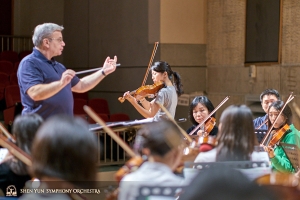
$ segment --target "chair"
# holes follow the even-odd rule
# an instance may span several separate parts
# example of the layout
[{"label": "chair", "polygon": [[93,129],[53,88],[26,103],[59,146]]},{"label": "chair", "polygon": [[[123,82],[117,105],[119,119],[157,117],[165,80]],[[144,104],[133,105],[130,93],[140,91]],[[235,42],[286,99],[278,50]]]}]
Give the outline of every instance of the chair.
[{"label": "chair", "polygon": [[0,60],[4,60],[9,61],[13,63],[17,62],[19,61],[19,57],[17,52],[13,51],[4,51],[0,53]]},{"label": "chair", "polygon": [[0,63],[0,72],[3,72],[9,75],[14,72],[14,66],[12,62],[10,61],[1,60]]},{"label": "chair", "polygon": [[11,75],[10,73],[9,80],[9,84],[12,85],[18,85],[18,81],[17,74],[16,73],[12,73]]},{"label": "chair", "polygon": [[88,99],[88,93],[87,92],[83,93],[77,93],[73,92],[73,98],[76,99],[74,98],[79,99],[77,98],[83,99],[87,101],[88,101],[89,97]]},{"label": "chair", "polygon": [[20,105],[21,99],[20,94],[20,90],[18,85],[8,85],[5,89],[5,95],[6,109],[3,111],[4,119],[5,124],[10,125],[11,125],[13,121],[15,116],[21,112],[22,108],[21,103]]},{"label": "chair", "polygon": [[114,113],[116,114],[111,114],[110,117],[110,121],[112,122],[125,121],[129,121],[130,119],[130,118],[127,114],[123,113]]},{"label": "chair", "polygon": [[83,99],[79,98],[75,98],[74,101],[74,106],[73,111],[74,115],[82,117],[83,119],[87,120],[87,115],[85,111],[83,110],[83,106],[86,105],[87,105],[87,101]]},{"label": "chair", "polygon": [[[109,121],[109,116],[107,114],[103,113],[96,113],[104,122],[109,122],[110,120]],[[88,117],[88,122],[91,124],[95,124],[96,122],[90,117]]]},{"label": "chair", "polygon": [[88,101],[88,106],[90,107],[97,113],[105,114],[110,115],[110,113],[108,103],[106,99],[100,98],[94,98],[89,100]]},{"label": "chair", "polygon": [[13,68],[13,73],[17,73],[20,62],[15,62]]},{"label": "chair", "polygon": [[21,51],[18,56],[19,57],[19,61],[20,61],[26,56],[32,53],[32,50],[24,50],[26,51]]},{"label": "chair", "polygon": [[9,79],[9,75],[3,72],[0,72],[0,99],[1,101],[4,97],[4,95],[5,87],[9,85],[10,84]]}]

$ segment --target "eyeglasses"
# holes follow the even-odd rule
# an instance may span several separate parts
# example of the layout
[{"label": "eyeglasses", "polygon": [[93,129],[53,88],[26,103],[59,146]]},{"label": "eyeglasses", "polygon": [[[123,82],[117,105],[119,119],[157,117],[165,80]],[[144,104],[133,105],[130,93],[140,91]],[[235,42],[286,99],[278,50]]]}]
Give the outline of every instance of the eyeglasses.
[{"label": "eyeglasses", "polygon": [[47,38],[51,40],[56,40],[60,43],[64,42],[63,39],[64,38]]}]

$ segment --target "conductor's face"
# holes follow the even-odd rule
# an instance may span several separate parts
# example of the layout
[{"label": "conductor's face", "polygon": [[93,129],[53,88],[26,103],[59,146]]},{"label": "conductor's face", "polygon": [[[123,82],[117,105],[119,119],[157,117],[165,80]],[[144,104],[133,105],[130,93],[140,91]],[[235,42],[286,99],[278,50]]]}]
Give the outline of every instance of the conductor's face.
[{"label": "conductor's face", "polygon": [[65,44],[63,40],[62,33],[59,31],[55,31],[49,39],[48,37],[49,41],[49,50],[52,56],[52,57],[61,55],[64,48]]}]

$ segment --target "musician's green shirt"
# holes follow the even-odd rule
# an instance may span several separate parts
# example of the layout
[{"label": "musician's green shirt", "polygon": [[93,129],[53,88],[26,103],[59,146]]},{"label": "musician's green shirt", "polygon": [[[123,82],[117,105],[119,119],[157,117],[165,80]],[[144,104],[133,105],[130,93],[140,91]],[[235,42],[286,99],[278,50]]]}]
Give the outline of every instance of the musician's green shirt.
[{"label": "musician's green shirt", "polygon": [[[276,145],[274,149],[275,157],[274,157],[270,159],[272,164],[273,169],[276,171],[282,172],[286,172],[295,173],[296,171],[292,165],[292,164],[285,153],[283,147],[280,145]],[[293,124],[290,125],[290,129],[286,131],[285,135],[283,137],[280,141],[280,142],[290,144],[294,144],[298,146],[299,149],[300,147],[300,134]]]}]

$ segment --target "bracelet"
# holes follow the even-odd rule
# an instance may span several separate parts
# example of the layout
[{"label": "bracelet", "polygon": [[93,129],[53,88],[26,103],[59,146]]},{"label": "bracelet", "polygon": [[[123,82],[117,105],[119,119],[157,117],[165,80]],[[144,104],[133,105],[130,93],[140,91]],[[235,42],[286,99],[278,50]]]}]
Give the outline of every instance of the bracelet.
[{"label": "bracelet", "polygon": [[105,70],[102,70],[102,74],[105,76],[106,76],[105,72],[103,71]]}]

